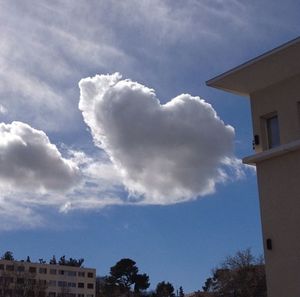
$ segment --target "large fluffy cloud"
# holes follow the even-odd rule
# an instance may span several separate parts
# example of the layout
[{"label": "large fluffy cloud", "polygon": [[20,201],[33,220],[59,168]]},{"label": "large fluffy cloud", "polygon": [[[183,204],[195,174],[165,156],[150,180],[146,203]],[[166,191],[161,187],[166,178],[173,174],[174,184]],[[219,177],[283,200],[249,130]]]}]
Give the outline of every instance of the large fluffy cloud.
[{"label": "large fluffy cloud", "polygon": [[162,105],[157,98],[153,90],[130,80],[122,80],[120,74],[116,73],[112,75],[96,75],[95,77],[82,79],[79,84],[81,93],[79,107],[83,114],[84,120],[91,130],[96,145],[105,150],[113,163],[120,173],[124,184],[133,195],[133,199],[140,199],[142,203],[154,203],[162,204],[173,203],[190,199],[213,192],[217,182],[223,181],[229,177],[224,166],[234,167],[233,149],[234,129],[219,118],[212,106],[202,99],[187,94],[183,94]]},{"label": "large fluffy cloud", "polygon": [[6,194],[11,189],[27,190],[34,192],[57,191],[64,191],[69,189],[77,183],[80,177],[79,171],[74,162],[64,159],[58,150],[55,145],[51,144],[47,136],[44,132],[37,130],[22,122],[13,122],[10,124],[0,123],[0,187],[6,187]]}]

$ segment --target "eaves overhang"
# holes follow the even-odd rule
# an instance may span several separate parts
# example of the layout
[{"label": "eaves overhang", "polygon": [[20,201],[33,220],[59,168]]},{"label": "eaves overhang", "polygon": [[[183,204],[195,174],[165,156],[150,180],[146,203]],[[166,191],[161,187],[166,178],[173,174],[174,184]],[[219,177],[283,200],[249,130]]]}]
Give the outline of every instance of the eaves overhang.
[{"label": "eaves overhang", "polygon": [[300,36],[253,59],[250,60],[230,70],[207,81],[205,85],[243,96],[248,96],[258,90],[263,89],[278,82],[283,81],[300,73]]}]

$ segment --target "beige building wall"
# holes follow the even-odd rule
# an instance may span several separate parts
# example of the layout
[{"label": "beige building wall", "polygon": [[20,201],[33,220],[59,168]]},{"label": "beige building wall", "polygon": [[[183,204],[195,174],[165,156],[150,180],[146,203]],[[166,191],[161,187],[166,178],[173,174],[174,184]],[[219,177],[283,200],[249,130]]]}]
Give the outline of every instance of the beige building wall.
[{"label": "beige building wall", "polygon": [[[256,164],[260,201],[266,266],[268,293],[269,297],[300,297],[300,275],[299,271],[300,263],[300,150],[299,146],[300,134],[300,115],[299,111],[300,93],[300,75],[298,75],[260,91],[250,94],[253,124],[253,134],[259,136],[260,142],[256,147],[256,153],[264,152],[259,160],[259,154],[253,157]],[[269,150],[267,138],[266,119],[273,114],[278,114],[280,141],[280,146]],[[268,249],[266,245],[267,238],[272,241],[272,249]]]},{"label": "beige building wall", "polygon": [[300,297],[300,102],[300,36],[282,45],[232,69],[206,82],[207,85],[216,88],[244,96],[250,97],[251,104],[255,154],[244,158],[243,162],[247,164],[256,165],[262,224],[268,293],[268,297]]},{"label": "beige building wall", "polygon": [[96,270],[91,268],[84,268],[61,265],[44,264],[16,261],[0,260],[0,277],[9,274],[13,277],[14,284],[17,280],[17,278],[28,277],[36,280],[40,280],[46,284],[46,296],[53,297],[58,297],[63,293],[67,293],[67,296],[72,297],[95,297],[95,290]]},{"label": "beige building wall", "polygon": [[293,141],[300,140],[300,116],[299,118],[300,110],[300,74],[277,84],[250,94],[251,102],[252,117],[253,131],[254,135],[259,135],[261,140],[260,144],[256,146],[256,154],[267,149],[266,129],[264,120],[276,112],[279,120],[280,136],[280,140],[281,144],[286,144]]},{"label": "beige building wall", "polygon": [[[273,297],[300,297],[300,275],[299,271],[300,263],[300,180],[300,151],[295,151],[278,157],[266,160],[257,164],[257,174],[259,189],[261,213],[264,242],[264,250],[266,265],[268,296]],[[267,239],[272,239],[272,249],[268,250],[266,244]]]}]

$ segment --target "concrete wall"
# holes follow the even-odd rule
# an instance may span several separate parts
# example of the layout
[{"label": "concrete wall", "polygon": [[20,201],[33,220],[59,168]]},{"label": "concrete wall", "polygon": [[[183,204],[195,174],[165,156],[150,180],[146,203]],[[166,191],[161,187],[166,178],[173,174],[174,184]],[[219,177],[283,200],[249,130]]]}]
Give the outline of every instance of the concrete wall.
[{"label": "concrete wall", "polygon": [[[46,283],[46,296],[53,295],[54,292],[56,297],[64,291],[68,293],[68,295],[76,297],[80,296],[85,297],[95,297],[95,290],[96,270],[91,268],[84,268],[67,266],[61,265],[57,265],[34,263],[23,262],[19,261],[14,261],[0,260],[0,278],[4,274],[8,272],[10,276],[14,278],[14,282],[19,278],[25,277],[45,281]],[[12,265],[14,266],[13,271],[8,271],[6,267]],[[64,286],[62,287],[58,285],[58,282],[66,282],[66,287]],[[36,268],[36,273],[30,273],[30,268]],[[20,273],[19,272],[19,267],[24,267],[25,271]],[[82,288],[78,287],[78,283],[83,283],[84,287]],[[41,273],[40,268],[46,269],[46,273]],[[51,270],[55,270],[57,274],[51,274]],[[88,284],[92,284],[92,288],[88,288]],[[84,273],[84,276],[80,276],[79,272]],[[69,284],[75,284],[74,287],[67,285]],[[55,281],[55,286],[53,283],[51,286],[51,281]],[[72,275],[68,272],[74,272],[75,275]],[[92,275],[90,278],[87,273],[91,273]]]},{"label": "concrete wall", "polygon": [[[293,152],[286,152],[282,155],[261,161],[256,164],[260,199],[262,226],[263,230],[268,292],[269,297],[300,297],[300,149]],[[286,144],[300,139],[300,114],[299,110],[300,94],[300,75],[275,85],[251,94],[251,102],[253,125],[253,133],[260,136],[260,143],[256,148],[256,153],[268,150],[266,130],[264,118],[275,113],[278,115],[280,135],[280,144]],[[266,249],[266,238],[272,239],[272,250]]]},{"label": "concrete wall", "polygon": [[287,143],[300,139],[300,114],[299,110],[300,94],[300,75],[290,79],[251,94],[251,104],[253,128],[253,135],[259,135],[260,139],[260,145],[256,146],[256,152],[260,152],[267,149],[266,130],[264,126],[264,118],[267,117],[277,111],[279,121],[281,145]]},{"label": "concrete wall", "polygon": [[[267,160],[257,164],[257,172],[260,200],[266,266],[268,293],[269,297],[300,297],[300,151],[295,152],[286,154],[276,158]],[[266,238],[272,239],[272,250],[266,250]]]}]

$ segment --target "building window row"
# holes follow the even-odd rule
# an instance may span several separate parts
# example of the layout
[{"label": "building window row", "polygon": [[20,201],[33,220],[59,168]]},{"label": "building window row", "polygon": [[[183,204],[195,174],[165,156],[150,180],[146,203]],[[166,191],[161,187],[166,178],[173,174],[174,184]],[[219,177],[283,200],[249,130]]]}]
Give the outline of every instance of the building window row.
[{"label": "building window row", "polygon": [[[76,286],[79,288],[85,288],[85,284],[81,282],[77,283],[73,282],[62,281],[50,280],[49,281],[45,280],[28,279],[28,283],[33,285],[37,283],[37,282],[41,285],[47,285],[50,287],[57,287],[55,286],[61,287],[65,287],[76,288]],[[0,285],[3,284],[14,283],[14,280],[18,284],[24,284],[25,280],[24,278],[19,278],[19,277],[15,280],[14,277],[6,276],[1,276],[0,279]],[[88,283],[87,286],[88,289],[94,289],[94,284],[92,283]]]},{"label": "building window row", "polygon": [[[63,297],[61,296],[66,297],[76,297],[76,294],[74,293],[63,293],[49,292],[48,295],[48,297]],[[85,297],[85,294],[77,294],[77,297]],[[86,297],[94,297],[94,295],[92,294],[87,294]]]},{"label": "building window row", "polygon": [[[75,276],[81,277],[85,277],[85,272],[81,271],[75,272],[77,271],[62,270],[58,270],[58,274],[61,275],[66,275],[72,277],[77,277]],[[0,270],[13,271],[23,272],[25,271],[25,267],[23,266],[16,266],[8,264],[7,265],[1,264],[0,265]],[[31,274],[32,273],[36,274],[37,272],[37,268],[35,267],[30,266],[28,270]],[[39,273],[42,274],[47,274],[47,268],[41,267],[38,270]],[[56,275],[57,273],[57,269],[49,269],[49,273],[53,275]],[[87,275],[88,278],[92,278],[94,277],[94,273],[92,272],[88,272]]]}]

